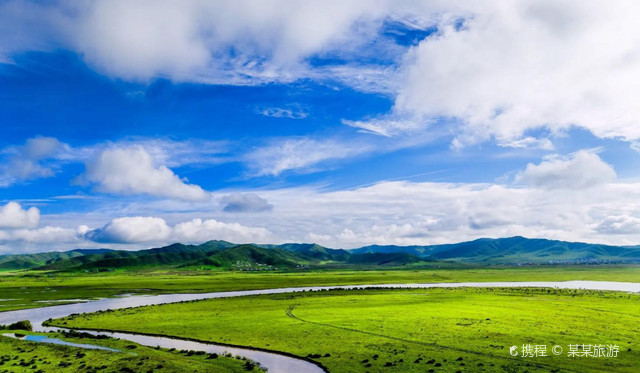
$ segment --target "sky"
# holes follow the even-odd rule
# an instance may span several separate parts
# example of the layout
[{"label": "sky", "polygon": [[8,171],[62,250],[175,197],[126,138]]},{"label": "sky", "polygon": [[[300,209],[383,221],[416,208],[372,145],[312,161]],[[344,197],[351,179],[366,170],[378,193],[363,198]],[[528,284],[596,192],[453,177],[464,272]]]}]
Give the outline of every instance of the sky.
[{"label": "sky", "polygon": [[372,244],[423,245],[465,241],[483,237],[521,236],[622,245],[640,245],[640,25],[635,18],[640,6],[634,1],[511,1],[507,2],[354,0],[322,1],[264,0],[247,1],[151,0],[28,1],[0,0],[0,254],[91,248],[142,249],[176,242],[197,243],[217,239],[240,243],[314,242],[332,248],[351,248]]}]

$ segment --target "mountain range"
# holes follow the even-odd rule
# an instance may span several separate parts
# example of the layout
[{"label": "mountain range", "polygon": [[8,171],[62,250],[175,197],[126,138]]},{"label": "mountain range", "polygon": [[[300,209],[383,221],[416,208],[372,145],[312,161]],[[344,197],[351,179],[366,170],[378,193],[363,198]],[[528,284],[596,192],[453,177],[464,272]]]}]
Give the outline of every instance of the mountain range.
[{"label": "mountain range", "polygon": [[530,239],[518,236],[498,239],[484,238],[472,241],[451,244],[420,246],[373,245],[350,250],[332,249],[315,244],[291,243],[276,245],[236,244],[225,241],[214,240],[198,245],[189,245],[177,243],[164,247],[133,251],[102,249],[79,249],[63,252],[50,252],[44,253],[0,256],[0,270],[13,270],[28,269],[62,271],[68,270],[103,271],[121,268],[171,267],[184,269],[195,268],[250,270],[268,270],[304,268],[377,267],[464,265],[505,265],[635,263],[640,262],[640,246],[615,246],[541,239]]}]

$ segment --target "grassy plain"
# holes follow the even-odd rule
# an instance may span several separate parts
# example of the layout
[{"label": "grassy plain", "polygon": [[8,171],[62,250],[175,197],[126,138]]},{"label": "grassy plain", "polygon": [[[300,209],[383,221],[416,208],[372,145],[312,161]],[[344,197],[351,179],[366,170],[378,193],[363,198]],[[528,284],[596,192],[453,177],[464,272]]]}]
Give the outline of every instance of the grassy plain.
[{"label": "grassy plain", "polygon": [[[77,343],[97,345],[118,350],[114,351],[81,348],[26,341],[0,336],[0,372],[121,372],[153,372],[157,373],[192,372],[247,372],[244,361],[233,358],[206,354],[198,355],[178,351],[150,348],[126,341],[110,339],[100,339],[74,338],[53,333],[49,333],[47,337],[60,338],[66,341]],[[32,333],[21,331],[15,331],[20,333],[46,335],[42,333]],[[253,371],[259,371],[254,366]],[[3,333],[9,332],[4,329]]]},{"label": "grassy plain", "polygon": [[545,281],[588,280],[640,282],[640,266],[541,266],[537,267],[489,267],[446,269],[425,269],[369,271],[361,270],[278,272],[187,271],[164,270],[160,271],[119,271],[99,273],[67,272],[43,272],[33,271],[0,273],[0,311],[37,307],[103,297],[111,297],[125,293],[152,294],[180,292],[189,293],[309,286],[316,285],[321,286],[340,285],[451,282],[476,281]]},{"label": "grassy plain", "polygon": [[[307,356],[323,364],[332,372],[380,372],[485,371],[529,372],[542,371],[584,372],[636,372],[640,358],[640,296],[626,293],[544,289],[462,289],[379,290],[375,289],[270,295],[198,301],[104,312],[57,320],[55,324],[74,327],[117,330],[177,336],[209,341],[257,347]],[[569,344],[617,344],[620,351],[616,357],[568,357]],[[514,357],[509,354],[509,346],[516,345],[520,351],[522,344],[547,345],[547,357]],[[564,354],[556,356],[550,352],[553,345],[563,346]],[[463,276],[464,280],[492,277],[495,272],[483,272],[486,277]]]}]

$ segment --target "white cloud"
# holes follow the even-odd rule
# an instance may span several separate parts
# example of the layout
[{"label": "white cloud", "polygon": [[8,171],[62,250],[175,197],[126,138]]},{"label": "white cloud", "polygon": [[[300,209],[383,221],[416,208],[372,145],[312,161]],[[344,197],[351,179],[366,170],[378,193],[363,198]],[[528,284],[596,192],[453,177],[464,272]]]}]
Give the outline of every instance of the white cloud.
[{"label": "white cloud", "polygon": [[544,161],[537,165],[532,164],[528,164],[525,170],[516,175],[516,181],[526,183],[538,187],[553,189],[554,188],[578,189],[591,187],[608,183],[614,180],[616,176],[614,169],[608,164],[601,160],[597,154],[583,150],[574,154],[569,158],[556,155],[547,157]]},{"label": "white cloud", "polygon": [[202,220],[200,219],[194,219],[190,221],[177,224],[173,229],[173,238],[178,241],[182,242],[199,243],[214,239],[225,240],[236,243],[258,243],[271,242],[276,238],[265,228],[245,226],[237,223],[226,223],[213,219]]},{"label": "white cloud", "polygon": [[262,115],[270,117],[278,118],[301,119],[306,118],[309,114],[301,108],[297,107],[287,107],[283,108],[279,107],[267,107],[257,109],[256,112]]},{"label": "white cloud", "polygon": [[[224,222],[231,215],[219,210],[212,211],[208,203],[180,202],[189,205],[188,210],[168,209],[157,201],[146,203],[140,202],[126,206],[128,218],[118,218],[98,229],[54,227],[51,222],[72,227],[87,222],[95,226],[122,207],[113,210],[92,212],[85,215],[67,216],[63,214],[42,218],[49,226],[42,229],[0,229],[0,244],[14,249],[39,247],[43,250],[80,247],[105,247],[133,249],[163,245],[175,242],[198,243],[213,239],[223,239],[233,242],[314,242],[331,247],[348,248],[371,244],[431,244],[463,241],[484,237],[505,237],[517,235],[555,239],[629,245],[640,243],[638,219],[640,215],[640,183],[609,182],[594,188],[572,189],[559,188],[549,189],[525,186],[517,187],[491,184],[417,183],[399,181],[381,183],[368,187],[330,192],[309,188],[298,188],[260,191],[260,195],[276,206],[266,220],[263,214],[233,214],[234,222]],[[201,215],[201,219],[193,219],[194,214]],[[221,199],[226,193],[213,198]]]},{"label": "white cloud", "polygon": [[[302,78],[342,82],[366,91],[383,91],[396,96],[392,113],[407,113],[431,119],[456,119],[459,125],[453,127],[456,147],[493,138],[504,146],[549,147],[549,143],[530,141],[528,131],[547,127],[551,136],[573,126],[585,127],[599,137],[617,137],[632,141],[640,139],[640,111],[635,101],[640,89],[640,27],[635,18],[639,5],[632,1],[620,1],[610,4],[600,1],[584,1],[577,8],[573,1],[525,0],[484,4],[466,1],[398,2],[390,1],[352,1],[294,2],[279,0],[252,2],[250,7],[239,1],[150,1],[100,0],[78,4],[65,1],[47,5],[12,0],[2,4],[0,53],[8,61],[13,54],[29,50],[74,49],[95,69],[118,78],[142,81],[162,76],[173,80],[231,84],[259,84],[267,82],[289,82]],[[393,22],[420,29],[437,26],[437,32],[411,48],[396,44],[383,30]],[[388,135],[396,131],[415,131],[410,122],[387,120],[347,122],[368,131]],[[344,62],[315,67],[308,60],[315,56]],[[382,53],[384,64],[367,64],[367,60]]]},{"label": "white cloud", "polygon": [[160,244],[172,242],[193,243],[200,243],[215,239],[226,240],[237,243],[256,242],[265,242],[273,238],[269,231],[263,228],[246,226],[236,223],[226,223],[212,219],[195,219],[177,224],[173,227],[168,225],[164,219],[156,217],[124,217],[114,219],[103,227],[86,232],[85,237],[89,240],[94,242],[112,244],[126,244],[155,243]]},{"label": "white cloud", "polygon": [[123,148],[141,147],[150,155],[155,162],[166,165],[168,167],[177,167],[187,165],[214,165],[226,162],[223,155],[228,151],[229,144],[225,141],[215,141],[200,139],[193,139],[178,141],[154,138],[140,138],[135,137],[121,140],[115,143],[111,142],[102,143],[88,148],[84,148],[84,153],[91,155],[114,147]]},{"label": "white cloud", "polygon": [[402,134],[413,133],[427,128],[433,122],[426,118],[408,115],[391,114],[368,120],[354,121],[343,119],[342,123],[355,128],[359,128],[361,132],[374,134],[383,136],[390,137]]},{"label": "white cloud", "polygon": [[[75,229],[52,226],[47,226],[35,229],[20,229],[10,232],[0,231],[0,237],[4,234],[4,239],[0,238],[0,242],[4,241],[7,242],[21,242],[29,244],[36,244],[40,245],[47,244],[50,250],[54,250],[56,248],[60,245],[68,243],[75,243],[77,244],[83,242],[82,233],[82,229]],[[55,248],[51,248],[54,243]]]},{"label": "white cloud", "polygon": [[[156,77],[166,77],[176,80],[193,80],[242,84],[275,81],[288,81],[308,75],[310,68],[303,62],[306,57],[328,50],[346,57],[374,38],[386,18],[402,19],[410,12],[387,1],[356,1],[292,2],[284,0],[256,1],[249,5],[235,1],[222,1],[186,0],[179,3],[165,0],[153,1],[98,0],[84,3],[61,2],[46,5],[11,1],[3,3],[0,25],[5,24],[6,37],[0,44],[0,55],[9,56],[13,53],[36,49],[52,49],[59,45],[77,51],[93,67],[112,76],[128,79],[143,80]],[[379,54],[385,48],[377,48]]]},{"label": "white cloud", "polygon": [[166,240],[171,235],[171,229],[164,219],[153,217],[125,217],[114,219],[103,227],[98,229],[86,232],[86,236],[89,240],[102,243],[131,243],[158,242]]},{"label": "white cloud", "polygon": [[224,196],[219,200],[223,206],[224,204],[223,211],[232,213],[237,212],[243,213],[248,212],[261,212],[270,211],[273,209],[273,205],[269,204],[268,201],[253,193],[234,193]]},{"label": "white cloud", "polygon": [[[218,1],[186,0],[178,3],[170,0],[101,0],[79,3],[65,1],[43,4],[15,0],[4,2],[0,8],[0,29],[4,36],[0,43],[0,59],[10,60],[13,54],[31,50],[52,50],[59,48],[74,50],[93,68],[108,75],[129,80],[145,80],[162,77],[178,81],[192,81],[216,84],[260,84],[270,82],[288,82],[303,78],[338,81],[366,91],[388,92],[395,79],[388,79],[390,71],[395,76],[395,68],[377,63],[367,64],[358,58],[397,61],[406,47],[395,43],[394,39],[384,32],[386,24],[402,24],[410,28],[426,28],[432,25],[436,16],[429,10],[433,5],[420,2],[408,2],[400,6],[391,0],[331,0],[320,2],[293,2],[285,0],[269,0],[253,1],[250,6],[242,2],[227,0]],[[326,66],[314,66],[307,60],[314,56],[342,61]]]},{"label": "white cloud", "polygon": [[0,187],[7,187],[19,182],[29,180],[54,176],[59,166],[60,161],[68,160],[71,158],[70,147],[54,138],[48,137],[35,137],[27,140],[24,145],[7,147],[2,150],[0,154],[4,159],[0,166]]},{"label": "white cloud", "polygon": [[432,117],[450,117],[459,119],[461,124],[456,133],[458,144],[463,145],[495,137],[500,143],[522,138],[528,129],[547,128],[553,132],[562,131],[575,125],[586,128],[599,137],[619,137],[629,140],[640,139],[640,110],[635,99],[640,92],[640,25],[634,16],[639,9],[636,1],[619,1],[611,4],[600,1],[582,1],[578,7],[573,1],[556,1],[523,0],[519,1],[485,3],[460,1],[449,3],[451,19],[464,19],[462,25],[449,21],[441,23],[437,35],[427,38],[409,52],[404,63],[405,79],[395,103],[395,110],[415,112]]},{"label": "white cloud", "polygon": [[552,142],[549,138],[538,138],[530,136],[517,139],[502,139],[499,143],[500,146],[504,147],[524,149],[534,149],[553,150],[554,146]]},{"label": "white cloud", "polygon": [[0,151],[0,187],[8,187],[20,182],[40,178],[53,177],[66,163],[81,162],[89,162],[100,157],[100,154],[116,149],[141,149],[150,156],[154,164],[163,165],[167,167],[214,165],[227,162],[224,156],[228,149],[228,142],[190,139],[182,141],[175,141],[163,139],[137,138],[128,138],[115,142],[107,142],[81,147],[73,147],[55,138],[49,137],[35,137],[26,140],[25,144],[16,146],[8,146]]},{"label": "white cloud", "polygon": [[324,163],[335,160],[354,157],[373,150],[372,144],[360,144],[353,142],[347,143],[331,139],[318,140],[302,137],[300,138],[286,138],[273,141],[266,146],[255,149],[244,156],[244,161],[251,170],[253,176],[277,176],[287,171],[308,172],[316,171]]},{"label": "white cloud", "polygon": [[609,216],[604,219],[595,226],[595,230],[601,233],[606,234],[640,234],[640,218],[632,216],[626,215],[619,215],[617,216]]},{"label": "white cloud", "polygon": [[32,207],[26,210],[18,203],[14,202],[9,202],[0,208],[0,229],[13,228],[33,228],[38,226],[40,218],[40,213],[39,209]]},{"label": "white cloud", "polygon": [[184,200],[206,200],[209,194],[197,185],[188,184],[163,164],[158,164],[143,146],[131,146],[129,147],[111,147],[100,152],[92,159],[87,162],[84,177],[87,181],[96,184],[99,190],[104,192],[122,194],[146,194]]}]

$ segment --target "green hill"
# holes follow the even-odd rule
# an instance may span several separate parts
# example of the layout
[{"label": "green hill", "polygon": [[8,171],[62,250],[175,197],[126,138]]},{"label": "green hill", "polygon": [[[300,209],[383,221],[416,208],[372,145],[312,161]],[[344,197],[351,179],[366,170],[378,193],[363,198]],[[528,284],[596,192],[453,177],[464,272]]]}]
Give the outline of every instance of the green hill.
[{"label": "green hill", "polygon": [[88,269],[98,269],[102,268],[109,269],[136,267],[171,266],[176,266],[206,258],[214,252],[233,246],[233,244],[223,241],[210,241],[200,245],[186,245],[178,243],[163,247],[137,251],[112,251],[104,253],[71,258],[46,265],[38,269],[47,270]]},{"label": "green hill", "polygon": [[289,243],[278,245],[235,244],[230,242],[214,240],[198,245],[190,245],[178,243],[162,247],[135,251],[101,249],[0,256],[0,270],[14,270],[29,269],[67,271],[84,270],[95,271],[125,268],[180,268],[184,269],[205,267],[225,269],[256,270],[265,270],[299,268],[335,268],[384,266],[425,265],[429,262],[446,262],[450,265],[477,265],[568,264],[633,263],[640,262],[640,247],[615,246],[541,239],[531,239],[516,237],[493,239],[486,238],[453,244],[416,246],[373,245],[351,250],[332,249],[311,243]]},{"label": "green hill", "polygon": [[529,263],[573,263],[596,262],[635,262],[640,261],[640,247],[627,247],[541,239],[530,239],[517,236],[508,238],[492,239],[485,238],[467,242],[454,244],[433,246],[433,252],[430,256],[435,259],[443,259],[474,263],[510,264]]},{"label": "green hill", "polygon": [[415,245],[411,246],[382,245],[370,245],[355,249],[349,251],[352,253],[357,254],[380,253],[407,253],[412,254],[419,257],[424,257],[428,256],[435,251],[437,251],[437,246],[419,246]]},{"label": "green hill", "polygon": [[294,267],[301,264],[301,258],[294,253],[278,248],[265,248],[252,245],[239,245],[215,253],[205,259],[200,263],[220,267],[241,269],[245,268],[274,267]]},{"label": "green hill", "polygon": [[280,245],[274,247],[279,248],[287,251],[296,253],[300,257],[310,260],[335,261],[346,261],[350,255],[348,251],[340,249],[331,249],[315,244],[311,244],[305,243],[301,244],[295,243],[289,243]]},{"label": "green hill", "polygon": [[28,254],[8,255],[0,256],[0,270],[15,270],[36,268],[48,265],[60,261],[92,254],[108,252],[110,250],[104,249],[77,249],[72,251],[62,252],[51,252],[32,254]]},{"label": "green hill", "polygon": [[370,265],[384,266],[385,265],[402,265],[419,262],[423,260],[417,256],[410,253],[398,252],[394,253],[375,253],[353,254],[349,257],[347,261],[349,264]]}]

